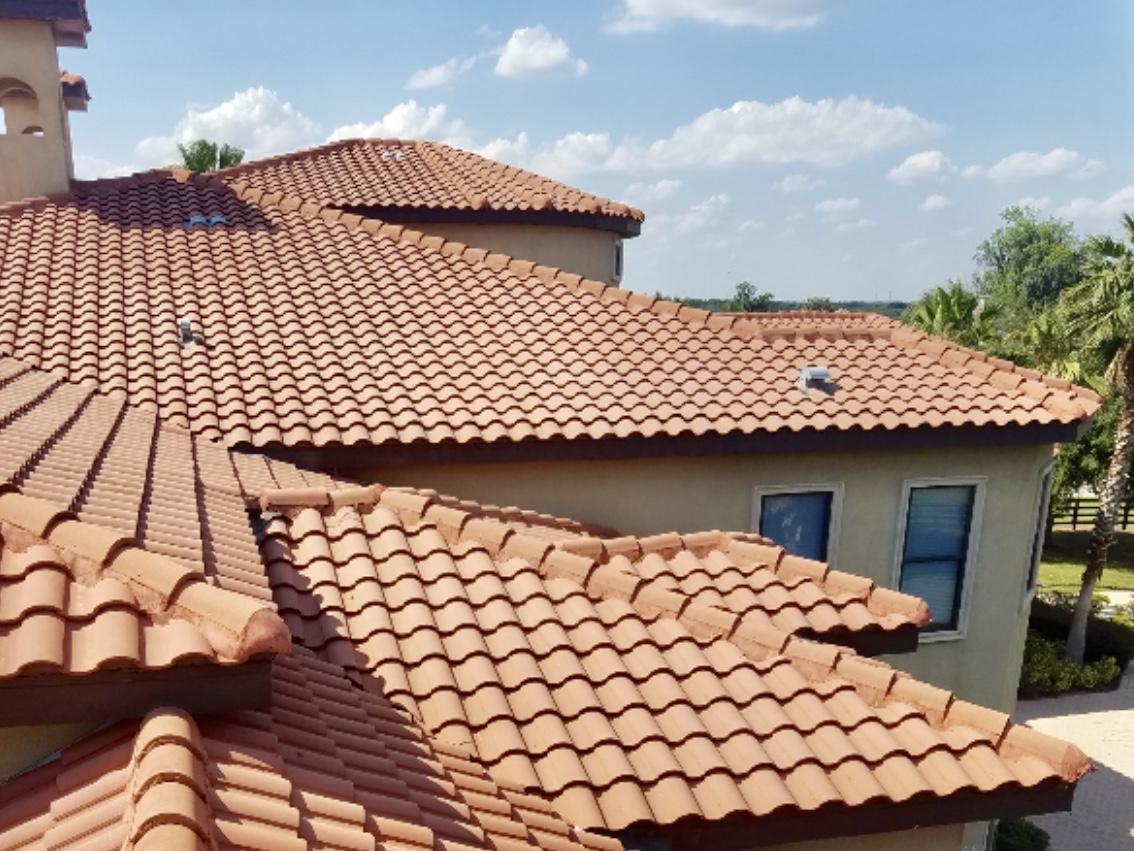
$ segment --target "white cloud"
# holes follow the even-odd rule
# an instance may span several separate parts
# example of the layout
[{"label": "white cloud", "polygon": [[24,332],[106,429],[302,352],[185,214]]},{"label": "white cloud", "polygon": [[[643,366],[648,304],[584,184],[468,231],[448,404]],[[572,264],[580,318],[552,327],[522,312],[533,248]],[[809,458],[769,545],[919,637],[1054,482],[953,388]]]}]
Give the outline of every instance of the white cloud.
[{"label": "white cloud", "polygon": [[526,162],[529,156],[530,145],[528,136],[526,132],[520,132],[515,139],[498,138],[481,147],[478,151],[482,156],[512,165],[519,166]]},{"label": "white cloud", "polygon": [[835,227],[836,233],[842,233],[855,230],[863,229],[875,226],[876,223],[872,220],[865,218],[861,218],[850,222],[842,222]]},{"label": "white cloud", "polygon": [[1104,167],[1101,161],[1092,159],[1085,162],[1083,166],[1067,175],[1069,179],[1078,180],[1084,180],[1092,178],[1103,171]]},{"label": "white cloud", "polygon": [[406,88],[412,90],[419,90],[433,88],[447,84],[457,77],[466,73],[474,66],[479,57],[460,58],[454,57],[446,62],[435,66],[414,72],[406,83]]},{"label": "white cloud", "polygon": [[904,242],[902,246],[904,250],[912,250],[918,248],[927,244],[928,240],[923,237],[917,237]]},{"label": "white cloud", "polygon": [[576,132],[567,135],[542,148],[531,157],[530,164],[535,171],[554,177],[565,177],[603,170],[620,171],[633,171],[629,160],[613,142],[608,133],[586,133]]},{"label": "white cloud", "polygon": [[1098,200],[1087,197],[1078,197],[1056,209],[1057,216],[1077,220],[1087,220],[1104,224],[1115,224],[1123,213],[1134,212],[1134,185],[1129,185],[1120,189],[1105,199]]},{"label": "white cloud", "polygon": [[677,230],[684,233],[703,231],[719,224],[722,214],[729,204],[729,198],[727,194],[722,193],[714,195],[702,202],[692,205],[688,211],[677,219],[675,223]]},{"label": "white cloud", "polygon": [[772,188],[786,194],[808,191],[823,187],[825,184],[825,180],[818,178],[813,178],[806,174],[792,174],[775,183]]},{"label": "white cloud", "polygon": [[447,108],[444,104],[427,107],[420,106],[412,99],[397,105],[378,121],[371,123],[357,123],[338,127],[332,132],[327,141],[358,137],[367,138],[429,139],[438,140],[460,147],[471,147],[471,140],[468,128],[461,119],[448,119]]},{"label": "white cloud", "polygon": [[815,210],[824,215],[834,216],[841,215],[857,210],[860,205],[860,199],[856,198],[837,198],[821,201],[816,205]]},{"label": "white cloud", "polygon": [[1102,164],[1096,160],[1088,160],[1077,152],[1064,148],[1057,148],[1046,154],[1030,152],[1020,152],[1007,156],[987,170],[986,175],[988,179],[998,182],[1018,181],[1027,179],[1062,175],[1079,178],[1092,176],[1101,169]]},{"label": "white cloud", "polygon": [[129,165],[120,165],[104,159],[92,156],[80,154],[75,154],[73,158],[75,175],[79,179],[86,180],[102,178],[109,178],[126,176],[141,170],[139,166]]},{"label": "white cloud", "polygon": [[892,182],[902,184],[911,184],[921,182],[943,182],[960,170],[940,150],[930,150],[911,155],[904,160],[901,164],[890,171],[886,178]]},{"label": "white cloud", "polygon": [[495,75],[513,78],[522,78],[544,73],[565,71],[579,75],[587,74],[588,68],[586,61],[571,56],[569,47],[563,40],[556,38],[542,25],[516,29],[500,52],[495,68]]},{"label": "white cloud", "polygon": [[767,227],[765,222],[753,220],[743,220],[740,225],[739,230],[741,234],[750,232],[761,231]]},{"label": "white cloud", "polygon": [[[676,233],[689,236],[695,235],[701,237],[701,244],[721,244],[722,235],[726,241],[737,237],[742,229],[733,227],[734,221],[729,214],[730,206],[730,198],[725,192],[713,195],[702,201],[692,205],[682,213],[672,215],[660,214],[651,217],[651,227],[649,235],[652,239],[665,239],[667,234]],[[710,243],[703,243],[706,238]]]},{"label": "white cloud", "polygon": [[627,187],[623,194],[628,203],[638,203],[644,201],[656,201],[671,197],[681,188],[681,181],[674,179],[663,179],[651,184],[639,182],[633,183]]},{"label": "white cloud", "polygon": [[170,136],[145,138],[137,146],[137,154],[145,159],[168,163],[178,160],[177,144],[202,138],[243,148],[248,160],[297,149],[316,143],[320,134],[320,126],[268,89],[260,85],[235,94],[231,99],[209,109],[191,109],[179,122]]},{"label": "white cloud", "polygon": [[716,108],[677,128],[670,136],[647,144],[631,139],[616,143],[608,133],[572,133],[533,153],[530,165],[539,172],[566,179],[585,173],[603,171],[671,170],[690,168],[801,163],[823,166],[839,166],[890,147],[914,143],[940,131],[940,126],[902,107],[889,107],[851,96],[843,99],[808,102],[797,97],[771,104],[754,101],[739,101],[726,109]]},{"label": "white cloud", "polygon": [[952,200],[946,196],[939,194],[930,194],[918,208],[923,212],[931,212],[944,209],[952,205]]},{"label": "white cloud", "polygon": [[623,0],[621,15],[609,25],[611,32],[624,33],[651,30],[673,22],[689,20],[732,27],[745,26],[777,31],[812,27],[821,21],[827,10],[835,5],[831,0]]}]

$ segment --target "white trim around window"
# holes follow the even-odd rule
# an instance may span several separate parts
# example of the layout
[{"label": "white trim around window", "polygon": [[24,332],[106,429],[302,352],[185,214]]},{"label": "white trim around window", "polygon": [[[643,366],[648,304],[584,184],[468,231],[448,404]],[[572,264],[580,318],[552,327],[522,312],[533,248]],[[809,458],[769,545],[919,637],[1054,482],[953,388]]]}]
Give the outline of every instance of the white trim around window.
[{"label": "white trim around window", "polygon": [[1040,481],[1036,501],[1036,525],[1033,531],[1032,547],[1024,578],[1024,590],[1020,611],[1027,611],[1037,592],[1039,571],[1050,504],[1056,459],[1053,458],[1042,467],[1040,473]]},{"label": "white trim around window", "polygon": [[974,583],[975,566],[979,550],[987,477],[960,477],[911,479],[903,481],[899,520],[894,550],[894,558],[891,581],[891,588],[900,589],[902,568],[911,493],[917,489],[939,487],[974,487],[972,511],[962,579],[961,598],[955,629],[921,633],[919,640],[923,643],[963,639],[966,635]]},{"label": "white trim around window", "polygon": [[833,567],[836,563],[844,493],[844,485],[841,481],[832,483],[810,483],[768,486],[762,485],[754,486],[750,531],[759,535],[763,496],[803,494],[822,492],[831,493],[831,503],[827,542],[827,563]]}]

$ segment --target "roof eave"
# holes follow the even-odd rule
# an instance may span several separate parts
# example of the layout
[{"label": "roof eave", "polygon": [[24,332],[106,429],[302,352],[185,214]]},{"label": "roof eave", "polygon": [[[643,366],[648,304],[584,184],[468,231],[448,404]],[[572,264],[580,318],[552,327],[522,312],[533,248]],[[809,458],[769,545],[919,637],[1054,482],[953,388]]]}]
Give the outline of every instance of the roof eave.
[{"label": "roof eave", "polygon": [[340,208],[345,212],[395,224],[411,225],[418,224],[515,225],[536,225],[584,228],[612,232],[624,238],[633,238],[641,234],[641,221],[631,217],[597,213],[585,213],[566,210],[498,209],[437,208],[400,206],[349,206]]},{"label": "roof eave", "polygon": [[238,665],[183,664],[160,670],[112,669],[79,676],[60,674],[29,675],[0,681],[0,727],[81,722],[100,723],[141,716],[159,706],[177,707],[192,713],[223,713],[268,706],[271,698],[271,655],[261,655]]},{"label": "roof eave", "polygon": [[1014,787],[987,792],[964,790],[945,797],[924,795],[899,803],[884,801],[853,806],[831,805],[812,811],[791,809],[760,816],[742,812],[711,823],[693,819],[669,826],[646,824],[613,835],[630,837],[643,830],[652,838],[669,840],[671,851],[743,851],[752,847],[752,836],[758,836],[761,846],[889,833],[933,827],[1071,811],[1076,784],[1049,780],[1032,788]]},{"label": "roof eave", "polygon": [[86,35],[92,30],[87,14],[84,0],[0,0],[0,17],[47,21],[51,24],[55,42],[58,47],[70,47],[87,48]]},{"label": "roof eave", "polygon": [[858,629],[842,628],[819,632],[804,630],[795,633],[797,637],[848,648],[863,656],[869,657],[915,653],[919,648],[920,629],[914,623],[906,623],[892,629]]},{"label": "roof eave", "polygon": [[604,460],[643,458],[724,456],[810,452],[933,449],[982,446],[1052,445],[1076,440],[1090,424],[1090,418],[1074,422],[1020,425],[948,426],[883,429],[810,429],[791,431],[716,434],[712,433],[594,438],[588,436],[510,441],[428,442],[309,446],[287,446],[276,444],[254,447],[240,443],[235,450],[256,452],[310,469],[349,472],[409,464],[453,464]]}]

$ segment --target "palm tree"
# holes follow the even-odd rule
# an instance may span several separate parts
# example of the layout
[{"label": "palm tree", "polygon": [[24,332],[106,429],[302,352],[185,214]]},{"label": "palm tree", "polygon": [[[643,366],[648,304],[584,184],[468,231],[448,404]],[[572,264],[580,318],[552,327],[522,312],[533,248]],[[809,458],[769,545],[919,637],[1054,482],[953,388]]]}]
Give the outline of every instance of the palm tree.
[{"label": "palm tree", "polygon": [[1134,216],[1123,214],[1126,243],[1107,236],[1093,238],[1088,246],[1091,255],[1084,280],[1064,292],[1060,304],[1069,335],[1090,355],[1107,364],[1105,378],[1107,387],[1122,400],[1113,451],[1100,495],[1100,505],[1087,549],[1086,563],[1066,645],[1068,656],[1079,665],[1083,663],[1087,624],[1093,592],[1105,568],[1114,536],[1115,519],[1126,493],[1131,460],[1134,455]]},{"label": "palm tree", "polygon": [[979,347],[992,336],[992,322],[997,314],[997,308],[967,288],[960,281],[952,280],[945,286],[937,286],[908,308],[903,318],[905,322],[928,333],[949,339],[966,346]]},{"label": "palm tree", "polygon": [[209,172],[238,165],[242,163],[245,152],[241,149],[225,144],[218,146],[217,143],[202,139],[198,139],[185,145],[181,143],[177,145],[181,158],[181,167],[199,173]]}]

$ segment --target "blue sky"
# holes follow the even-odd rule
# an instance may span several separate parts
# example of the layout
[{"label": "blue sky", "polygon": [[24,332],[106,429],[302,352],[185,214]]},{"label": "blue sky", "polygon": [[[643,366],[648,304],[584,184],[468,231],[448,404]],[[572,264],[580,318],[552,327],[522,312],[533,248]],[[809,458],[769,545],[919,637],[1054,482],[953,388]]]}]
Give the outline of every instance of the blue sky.
[{"label": "blue sky", "polygon": [[1001,209],[1021,201],[1074,222],[1081,233],[1115,231],[1121,211],[1134,211],[1134,7],[1124,0],[1057,0],[906,0],[578,0],[574,2],[419,0],[414,2],[253,0],[199,0],[192,4],[88,0],[93,29],[87,50],[61,50],[61,65],[86,77],[94,97],[88,114],[72,116],[77,169],[86,178],[160,166],[174,160],[174,142],[202,136],[239,145],[254,158],[357,135],[433,138],[484,153],[644,209],[644,234],[627,245],[625,285],[636,290],[688,296],[725,296],[743,279],[782,298],[909,299],[951,277],[968,277],[975,248],[997,225]]}]

